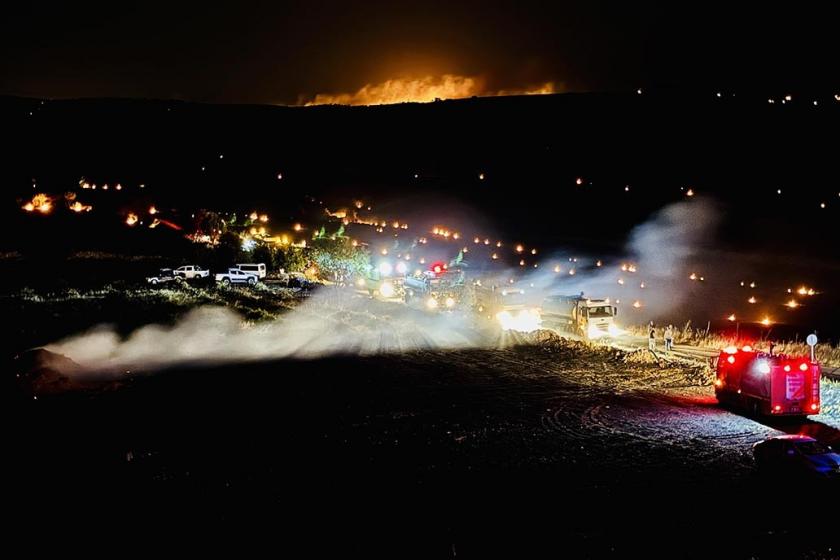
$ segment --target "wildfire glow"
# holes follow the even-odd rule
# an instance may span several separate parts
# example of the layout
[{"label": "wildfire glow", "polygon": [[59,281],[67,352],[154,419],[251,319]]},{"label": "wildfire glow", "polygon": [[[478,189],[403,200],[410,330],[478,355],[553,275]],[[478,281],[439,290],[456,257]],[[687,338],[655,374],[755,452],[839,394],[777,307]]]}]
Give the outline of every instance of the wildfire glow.
[{"label": "wildfire glow", "polygon": [[477,96],[527,95],[536,94],[548,94],[556,92],[554,82],[549,82],[530,88],[492,91],[487,89],[482,78],[475,76],[463,76],[447,74],[440,76],[428,76],[420,78],[397,78],[374,84],[367,84],[353,93],[320,93],[309,99],[302,97],[298,103],[308,106],[329,104],[346,105],[377,105],[403,103],[426,103],[441,99],[456,99]]}]

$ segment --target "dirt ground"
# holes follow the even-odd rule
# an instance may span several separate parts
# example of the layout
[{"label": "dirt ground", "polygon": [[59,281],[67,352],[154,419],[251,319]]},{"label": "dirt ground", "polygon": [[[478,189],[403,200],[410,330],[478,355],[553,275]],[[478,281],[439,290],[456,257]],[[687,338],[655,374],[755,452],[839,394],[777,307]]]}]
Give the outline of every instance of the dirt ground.
[{"label": "dirt ground", "polygon": [[[707,370],[678,364],[663,368],[643,356],[566,341],[545,333],[513,340],[496,349],[421,350],[397,354],[278,360],[218,367],[179,367],[113,388],[14,402],[17,430],[12,443],[19,511],[34,515],[48,505],[64,527],[93,524],[137,538],[141,527],[255,532],[279,542],[279,550],[319,555],[350,551],[368,556],[433,558],[505,556],[616,557],[642,554],[648,557],[826,558],[837,556],[833,488],[812,489],[756,475],[749,445],[779,430],[799,431],[802,425],[768,426],[717,407]],[[810,421],[831,438],[836,428]],[[726,543],[718,537],[722,527],[728,528]]]}]

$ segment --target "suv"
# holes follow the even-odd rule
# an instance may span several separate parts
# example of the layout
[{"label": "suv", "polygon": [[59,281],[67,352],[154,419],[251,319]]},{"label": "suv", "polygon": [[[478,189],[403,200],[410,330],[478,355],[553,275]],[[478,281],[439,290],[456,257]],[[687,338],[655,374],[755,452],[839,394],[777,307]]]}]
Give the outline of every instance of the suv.
[{"label": "suv", "polygon": [[249,263],[247,264],[237,264],[235,267],[244,272],[254,274],[261,279],[266,277],[266,265],[263,263]]},{"label": "suv", "polygon": [[172,269],[168,268],[161,268],[157,274],[151,276],[146,278],[147,283],[151,285],[156,285],[178,281],[183,279],[174,274]]},{"label": "suv", "polygon": [[219,273],[215,275],[215,281],[228,285],[236,283],[255,285],[258,280],[257,274],[245,272],[237,268],[229,268],[226,273]]},{"label": "suv", "polygon": [[753,445],[754,458],[759,469],[765,472],[776,472],[790,476],[815,476],[840,480],[840,456],[829,446],[819,442],[813,438],[803,435],[778,435],[757,443]]},{"label": "suv", "polygon": [[307,278],[303,273],[299,272],[290,272],[288,274],[287,287],[293,288],[310,289],[314,287],[314,283]]},{"label": "suv", "polygon": [[197,266],[189,265],[185,265],[174,270],[174,275],[179,276],[185,279],[206,278],[209,276],[209,270]]}]

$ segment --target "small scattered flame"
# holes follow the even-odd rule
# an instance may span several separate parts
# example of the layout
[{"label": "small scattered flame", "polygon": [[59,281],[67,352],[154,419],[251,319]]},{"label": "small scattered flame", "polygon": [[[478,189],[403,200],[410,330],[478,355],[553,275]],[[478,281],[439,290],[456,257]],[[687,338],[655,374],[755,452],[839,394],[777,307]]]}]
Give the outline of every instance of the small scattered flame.
[{"label": "small scattered flame", "polygon": [[36,211],[46,215],[51,212],[53,205],[53,199],[45,194],[41,193],[38,193],[26,204],[21,208],[28,212]]},{"label": "small scattered flame", "polygon": [[138,221],[138,217],[137,215],[133,213],[129,213],[127,217],[126,218],[125,222],[128,226],[132,226],[136,224]]},{"label": "small scattered flame", "polygon": [[79,213],[84,212],[88,212],[92,209],[92,205],[85,205],[78,201],[76,201],[71,205],[70,204],[69,209],[74,212]]}]

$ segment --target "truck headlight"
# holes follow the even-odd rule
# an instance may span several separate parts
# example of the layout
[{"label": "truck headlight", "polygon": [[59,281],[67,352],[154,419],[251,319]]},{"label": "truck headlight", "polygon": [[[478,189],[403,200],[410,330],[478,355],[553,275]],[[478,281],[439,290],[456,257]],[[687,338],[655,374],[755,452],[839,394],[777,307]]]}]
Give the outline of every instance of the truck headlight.
[{"label": "truck headlight", "polygon": [[430,309],[434,309],[438,307],[438,303],[436,299],[432,297],[431,297],[426,300],[426,306]]},{"label": "truck headlight", "polygon": [[380,287],[380,295],[387,298],[393,297],[395,293],[394,287],[392,283],[388,282],[383,282]]},{"label": "truck headlight", "polygon": [[445,301],[445,303],[446,307],[450,308],[455,306],[455,300],[451,297],[447,297]]}]

